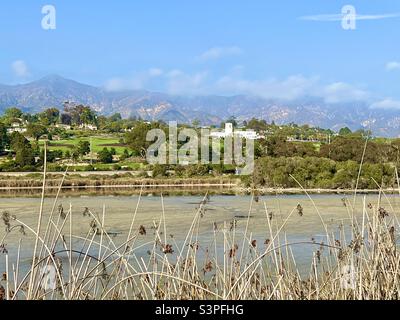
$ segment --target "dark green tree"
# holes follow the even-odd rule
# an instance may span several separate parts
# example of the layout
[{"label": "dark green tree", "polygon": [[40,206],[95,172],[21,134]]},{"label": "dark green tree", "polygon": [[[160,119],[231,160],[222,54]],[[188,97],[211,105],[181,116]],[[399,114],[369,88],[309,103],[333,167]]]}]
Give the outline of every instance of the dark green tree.
[{"label": "dark green tree", "polygon": [[116,113],[113,115],[108,119],[112,122],[115,122],[123,120],[122,119],[122,117],[120,113]]},{"label": "dark green tree", "polygon": [[150,124],[142,122],[138,122],[131,132],[126,133],[125,138],[126,144],[133,150],[135,154],[145,158],[147,148],[154,142],[147,142],[146,139],[147,133],[152,129],[161,127],[156,123]]},{"label": "dark green tree", "polygon": [[343,127],[345,128],[341,128],[339,131],[339,135],[343,136],[351,134],[353,132],[347,127]]},{"label": "dark green tree", "polygon": [[15,162],[17,166],[21,167],[30,166],[35,164],[34,151],[29,141],[21,134],[17,132],[16,132],[11,135],[11,147],[14,152],[15,152]]},{"label": "dark green tree", "polygon": [[0,153],[4,151],[9,142],[6,126],[4,124],[0,122]]},{"label": "dark green tree", "polygon": [[49,108],[47,109],[39,115],[40,120],[42,124],[46,126],[51,125],[53,125],[57,123],[60,117],[60,113],[58,109],[56,108]]},{"label": "dark green tree", "polygon": [[20,118],[22,118],[23,113],[19,108],[13,107],[11,108],[9,108],[4,111],[4,118],[11,121]]},{"label": "dark green tree", "polygon": [[27,134],[33,138],[37,141],[38,141],[41,136],[47,134],[48,132],[47,128],[44,126],[39,124],[29,123],[27,127]]},{"label": "dark green tree", "polygon": [[130,156],[130,155],[127,149],[124,149],[124,151],[122,155],[121,156],[120,160],[123,161],[129,158]]},{"label": "dark green tree", "polygon": [[98,153],[98,158],[101,163],[103,163],[108,164],[113,162],[113,157],[110,151],[106,148],[105,148]]},{"label": "dark green tree", "polygon": [[87,141],[79,141],[78,145],[77,146],[77,150],[80,155],[84,156],[90,153],[90,143]]}]

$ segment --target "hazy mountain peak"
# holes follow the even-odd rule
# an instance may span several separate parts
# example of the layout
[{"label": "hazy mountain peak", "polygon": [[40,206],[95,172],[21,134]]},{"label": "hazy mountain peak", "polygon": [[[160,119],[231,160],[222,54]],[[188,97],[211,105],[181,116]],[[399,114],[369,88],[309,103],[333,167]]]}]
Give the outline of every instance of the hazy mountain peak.
[{"label": "hazy mountain peak", "polygon": [[78,86],[87,87],[90,85],[86,85],[78,82],[74,80],[68,79],[56,74],[51,74],[40,79],[27,84],[30,85],[38,85],[42,84],[49,85],[62,85],[66,86],[66,88],[71,85]]},{"label": "hazy mountain peak", "polygon": [[0,85],[0,112],[11,106],[16,106],[31,112],[37,112],[49,107],[57,107],[61,109],[65,101],[89,105],[99,112],[106,114],[118,112],[125,116],[139,116],[144,119],[155,120],[159,119],[172,120],[189,123],[198,118],[202,124],[217,124],[233,115],[240,120],[248,120],[254,117],[264,119],[269,122],[275,121],[277,124],[294,122],[295,123],[336,129],[347,126],[353,129],[359,129],[367,123],[373,123],[372,130],[378,135],[387,135],[396,136],[400,134],[400,116],[394,111],[379,109],[371,109],[365,104],[360,103],[332,104],[327,104],[319,98],[309,97],[289,102],[280,101],[245,95],[238,95],[229,97],[215,95],[193,96],[177,96],[143,90],[119,92],[108,92],[102,88],[84,84],[68,79],[56,74],[52,74],[38,80],[23,85],[7,86]]},{"label": "hazy mountain peak", "polygon": [[38,80],[41,81],[63,81],[67,80],[72,81],[72,80],[67,79],[57,74],[50,74],[46,76],[45,76]]}]

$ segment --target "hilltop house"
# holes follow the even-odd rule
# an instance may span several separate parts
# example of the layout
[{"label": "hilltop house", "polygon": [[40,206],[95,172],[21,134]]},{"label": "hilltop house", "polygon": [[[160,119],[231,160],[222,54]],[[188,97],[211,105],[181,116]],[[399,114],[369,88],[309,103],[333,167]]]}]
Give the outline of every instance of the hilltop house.
[{"label": "hilltop house", "polygon": [[55,127],[58,128],[67,130],[71,130],[71,125],[63,124],[56,124]]},{"label": "hilltop house", "polygon": [[318,139],[312,137],[306,138],[297,138],[293,136],[288,136],[287,139],[288,142],[300,142],[305,143],[310,142],[315,143],[319,143],[322,142]]},{"label": "hilltop house", "polygon": [[7,132],[10,133],[16,132],[23,133],[27,132],[27,130],[26,126],[27,122],[22,120],[23,119],[16,119],[18,120],[12,123],[10,128],[7,129]]},{"label": "hilltop house", "polygon": [[87,130],[96,131],[98,130],[98,127],[94,125],[90,124],[81,124],[79,127],[79,129]]},{"label": "hilltop house", "polygon": [[235,131],[233,128],[233,124],[231,123],[227,123],[225,124],[225,128],[223,131],[219,131],[211,132],[210,137],[219,138],[233,137],[235,136],[247,139],[254,140],[258,140],[263,138],[265,137],[261,136],[256,132],[252,130],[243,131],[239,130]]}]

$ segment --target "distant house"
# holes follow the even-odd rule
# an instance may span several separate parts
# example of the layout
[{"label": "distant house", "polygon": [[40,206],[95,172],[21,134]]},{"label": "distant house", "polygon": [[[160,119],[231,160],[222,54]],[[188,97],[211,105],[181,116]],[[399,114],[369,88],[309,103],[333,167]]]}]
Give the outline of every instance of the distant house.
[{"label": "distant house", "polygon": [[56,126],[54,127],[67,130],[71,130],[71,126],[70,125],[62,124],[56,124]]},{"label": "distant house", "polygon": [[48,140],[48,136],[49,135],[45,134],[41,136],[40,135],[39,140]]},{"label": "distant house", "polygon": [[287,137],[287,141],[290,142],[299,142],[306,143],[310,142],[315,143],[320,143],[321,141],[317,139],[311,137],[311,138],[304,139],[304,138],[299,139],[295,137]]},{"label": "distant house", "polygon": [[19,119],[19,122],[16,121],[12,123],[10,128],[7,129],[7,132],[10,133],[16,132],[23,133],[27,132],[26,123],[21,119]]},{"label": "distant house", "polygon": [[79,127],[79,129],[87,130],[96,131],[98,130],[98,127],[94,125],[90,124],[81,124]]},{"label": "distant house", "polygon": [[239,130],[238,131],[234,131],[232,123],[227,123],[226,122],[224,131],[211,132],[210,136],[215,138],[219,138],[234,137],[234,136],[243,138],[251,140],[256,140],[264,138],[261,136],[256,132],[252,130],[245,131]]},{"label": "distant house", "polygon": [[62,138],[58,135],[53,135],[52,138],[53,141],[60,141],[61,139]]}]

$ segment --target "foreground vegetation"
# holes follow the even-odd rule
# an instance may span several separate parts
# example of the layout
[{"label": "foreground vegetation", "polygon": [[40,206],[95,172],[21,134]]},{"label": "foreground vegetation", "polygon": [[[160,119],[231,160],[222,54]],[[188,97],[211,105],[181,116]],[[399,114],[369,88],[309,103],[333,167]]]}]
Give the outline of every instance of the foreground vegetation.
[{"label": "foreground vegetation", "polygon": [[[256,242],[249,226],[251,207],[245,219],[246,229],[239,229],[236,220],[214,223],[210,228],[211,245],[199,242],[199,230],[208,211],[209,196],[205,196],[196,210],[193,220],[182,241],[169,234],[163,204],[160,211],[160,218],[150,226],[138,225],[136,219],[141,203],[140,195],[132,216],[127,234],[121,235],[125,240],[117,242],[114,234],[105,227],[106,210],[98,214],[87,208],[81,213],[87,220],[88,229],[84,236],[72,232],[74,207],[64,208],[58,205],[58,194],[54,201],[51,212],[44,212],[42,204],[37,217],[36,226],[30,226],[16,216],[4,211],[1,218],[6,232],[0,239],[0,255],[4,271],[0,285],[0,299],[10,300],[41,299],[92,300],[104,300],[153,299],[157,300],[210,299],[269,299],[273,300],[350,299],[400,299],[400,256],[397,248],[399,224],[396,208],[389,203],[389,208],[383,208],[381,199],[386,197],[382,190],[376,203],[368,203],[365,198],[360,212],[355,208],[353,198],[342,198],[348,214],[339,225],[339,232],[331,232],[321,210],[314,205],[314,212],[320,219],[324,234],[321,242],[311,239],[299,242],[288,242],[285,228],[292,218],[306,214],[300,204],[294,207],[284,219],[278,219],[265,205],[265,240]],[[12,249],[7,246],[7,238],[19,233],[21,238],[30,236],[34,244],[28,268],[23,268],[21,245]],[[302,271],[293,254],[293,248],[298,245],[307,246],[312,255],[307,272]],[[10,249],[18,252],[16,260],[11,260],[9,254]],[[143,241],[146,235],[152,235],[153,241]],[[252,203],[259,200],[258,196],[253,196]]]}]

